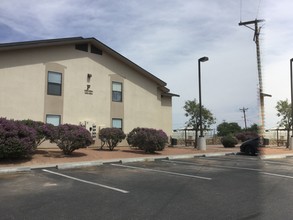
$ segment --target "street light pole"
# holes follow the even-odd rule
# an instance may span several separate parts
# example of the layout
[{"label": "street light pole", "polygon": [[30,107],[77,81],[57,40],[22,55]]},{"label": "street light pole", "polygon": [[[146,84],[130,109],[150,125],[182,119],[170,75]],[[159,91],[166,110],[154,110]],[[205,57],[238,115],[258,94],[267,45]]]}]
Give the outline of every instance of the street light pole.
[{"label": "street light pole", "polygon": [[[292,80],[293,82],[292,66],[293,58],[291,58],[290,61],[290,74],[291,90],[291,125],[288,126],[290,126],[289,129],[290,131],[290,127],[293,126],[292,124],[293,122],[293,84]],[[289,148],[291,150],[293,150],[293,132],[290,139],[290,143]]]},{"label": "street light pole", "polygon": [[202,58],[198,59],[198,68],[199,86],[199,106],[200,126],[200,137],[199,135],[197,146],[199,150],[206,150],[206,142],[203,134],[202,119],[202,108],[201,91],[201,62],[205,62],[209,60],[209,58],[205,56],[206,57],[200,57]]}]

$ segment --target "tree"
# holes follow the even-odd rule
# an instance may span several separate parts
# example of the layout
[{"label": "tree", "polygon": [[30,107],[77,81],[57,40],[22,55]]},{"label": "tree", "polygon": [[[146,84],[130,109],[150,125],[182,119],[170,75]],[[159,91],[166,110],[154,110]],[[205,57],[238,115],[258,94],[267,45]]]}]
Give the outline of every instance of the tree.
[{"label": "tree", "polygon": [[281,117],[281,119],[278,125],[280,127],[284,127],[287,131],[287,148],[289,145],[289,143],[290,129],[292,125],[291,116],[291,104],[289,103],[288,102],[287,98],[286,100],[280,100],[278,101],[276,106],[277,114],[278,117]]},{"label": "tree", "polygon": [[[185,116],[190,118],[189,119],[187,123],[186,121],[186,125],[189,127],[191,126],[195,131],[195,147],[197,146],[197,142],[198,132],[200,128],[200,107],[199,103],[196,102],[196,100],[190,101],[190,100],[185,102],[184,109],[186,111]],[[203,130],[208,130],[212,124],[213,124],[217,121],[216,120],[211,112],[203,106],[202,107],[202,124]]]},{"label": "tree", "polygon": [[246,131],[258,133],[258,125],[255,123],[253,124],[249,127],[246,129]]},{"label": "tree", "polygon": [[217,127],[217,132],[218,130],[217,135],[220,136],[226,136],[230,134],[234,135],[235,134],[241,131],[241,127],[236,122],[232,122],[228,123],[229,122],[224,122],[220,124]]}]

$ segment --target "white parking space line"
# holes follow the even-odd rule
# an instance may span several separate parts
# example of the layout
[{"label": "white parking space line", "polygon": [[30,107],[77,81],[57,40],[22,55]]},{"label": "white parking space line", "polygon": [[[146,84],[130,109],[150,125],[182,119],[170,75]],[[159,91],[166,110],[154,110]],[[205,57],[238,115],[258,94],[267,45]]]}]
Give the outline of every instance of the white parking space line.
[{"label": "white parking space line", "polygon": [[212,180],[212,178],[205,177],[192,175],[180,173],[166,171],[154,169],[144,168],[140,167],[132,166],[117,164],[110,164],[113,166],[128,168],[142,170],[152,172],[163,173],[167,174],[180,176],[194,178],[206,180]]},{"label": "white parking space line", "polygon": [[275,161],[268,161],[264,160],[264,163],[271,164],[281,165],[288,166],[292,166],[292,163],[288,163]]},{"label": "white parking space line", "polygon": [[[222,168],[235,169],[244,170],[255,171],[265,175],[269,175],[277,177],[293,179],[293,176],[284,175],[280,174],[266,172],[262,172],[262,170],[260,169],[256,169],[241,167],[224,166],[220,165],[208,165],[210,167]],[[197,164],[189,162],[177,161],[161,160],[163,162],[173,163],[182,164],[198,166],[207,166],[203,164]]]},{"label": "white parking space line", "polygon": [[293,176],[284,175],[278,174],[273,173],[261,172],[263,174],[273,176],[285,178],[293,179]]},{"label": "white parking space line", "polygon": [[204,160],[221,161],[236,161],[234,160],[241,161],[259,161],[259,158],[255,157],[246,157],[234,155],[233,156],[217,157],[199,157],[196,159]]},{"label": "white parking space line", "polygon": [[259,169],[250,168],[242,167],[229,166],[217,165],[212,165],[200,164],[202,163],[197,164],[189,162],[177,161],[161,160],[163,162],[173,163],[182,164],[198,166],[213,167],[217,168],[221,168],[236,169],[241,170],[258,171],[262,171]]},{"label": "white parking space line", "polygon": [[129,191],[127,191],[113,187],[107,186],[108,185],[99,184],[94,182],[88,181],[73,177],[59,173],[51,171],[46,169],[41,169],[45,172],[60,176],[74,180],[85,183],[97,186],[104,188],[105,188],[116,191],[123,193],[129,193]]}]

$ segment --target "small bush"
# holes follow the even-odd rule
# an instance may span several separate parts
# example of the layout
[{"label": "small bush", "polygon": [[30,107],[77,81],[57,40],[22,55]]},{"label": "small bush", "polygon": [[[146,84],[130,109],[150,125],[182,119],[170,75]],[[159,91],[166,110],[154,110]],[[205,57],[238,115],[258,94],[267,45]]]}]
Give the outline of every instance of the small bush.
[{"label": "small bush", "polygon": [[235,137],[231,135],[226,135],[228,136],[225,136],[221,138],[221,142],[225,148],[234,148],[235,146],[238,142],[236,138]]},{"label": "small bush", "polygon": [[118,128],[104,128],[100,130],[99,134],[99,138],[103,143],[101,147],[101,149],[103,148],[104,144],[108,144],[107,145],[111,151],[124,139],[125,139],[126,136],[122,130]]},{"label": "small bush", "polygon": [[23,124],[17,122],[13,120],[8,120],[4,118],[0,118],[0,158],[18,158],[25,157],[32,153],[33,152],[36,140],[36,134],[35,130]]},{"label": "small bush", "polygon": [[54,125],[50,124],[46,124],[42,122],[38,121],[35,121],[28,119],[26,120],[19,121],[19,123],[21,123],[35,130],[36,132],[36,140],[34,149],[35,149],[41,144],[45,141],[48,140],[52,139],[56,132],[56,128]]},{"label": "small bush", "polygon": [[247,132],[243,132],[236,134],[236,138],[241,141],[243,142],[249,140],[249,139],[253,139],[258,137],[258,134],[256,132],[246,131]]},{"label": "small bush", "polygon": [[148,128],[135,128],[128,134],[127,139],[128,144],[133,147],[136,147],[149,153],[154,153],[155,151],[159,151],[163,150],[165,146],[168,141],[168,137],[164,131]]},{"label": "small bush", "polygon": [[64,125],[59,125],[56,129],[58,130],[57,131],[51,139],[51,143],[52,142],[56,143],[58,147],[62,150],[65,155],[70,155],[73,151],[78,149],[80,148],[84,148],[92,144],[93,140],[89,131],[82,127],[81,126],[68,124],[62,124]]}]

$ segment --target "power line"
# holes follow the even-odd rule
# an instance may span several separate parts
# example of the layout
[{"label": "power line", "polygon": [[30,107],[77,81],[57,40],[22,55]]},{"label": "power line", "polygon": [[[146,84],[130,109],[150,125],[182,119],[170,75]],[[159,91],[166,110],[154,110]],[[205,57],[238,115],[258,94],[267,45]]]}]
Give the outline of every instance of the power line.
[{"label": "power line", "polygon": [[259,14],[260,8],[260,7],[262,0],[259,0],[259,3],[257,11],[256,18],[256,20]]},{"label": "power line", "polygon": [[242,20],[242,0],[240,0],[240,23]]},{"label": "power line", "polygon": [[[242,21],[242,17],[243,5],[242,0],[240,0],[240,12],[239,10],[240,16],[240,23]],[[258,17],[259,13],[262,1],[263,0],[259,0],[259,1],[256,13],[256,20]]]}]

